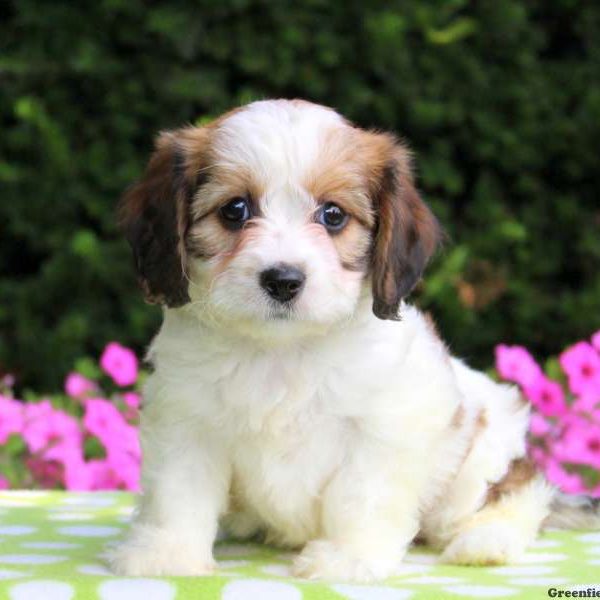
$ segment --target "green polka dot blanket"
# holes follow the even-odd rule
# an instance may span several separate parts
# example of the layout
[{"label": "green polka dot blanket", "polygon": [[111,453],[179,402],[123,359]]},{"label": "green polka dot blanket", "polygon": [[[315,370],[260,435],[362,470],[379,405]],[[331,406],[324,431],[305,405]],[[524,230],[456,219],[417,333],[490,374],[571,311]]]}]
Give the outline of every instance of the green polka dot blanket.
[{"label": "green polka dot blanket", "polygon": [[124,578],[111,575],[102,559],[103,551],[123,534],[131,515],[134,499],[131,494],[118,492],[102,493],[35,492],[0,492],[0,598],[12,600],[75,600],[82,599],[127,600],[221,599],[226,600],[387,600],[457,598],[548,598],[550,592],[594,589],[600,598],[600,532],[549,532],[536,542],[520,564],[500,567],[459,567],[437,564],[436,555],[421,547],[414,548],[393,577],[376,585],[312,582],[292,578],[290,572],[291,554],[260,545],[223,542],[217,544],[215,553],[220,567],[215,576],[198,578]]}]

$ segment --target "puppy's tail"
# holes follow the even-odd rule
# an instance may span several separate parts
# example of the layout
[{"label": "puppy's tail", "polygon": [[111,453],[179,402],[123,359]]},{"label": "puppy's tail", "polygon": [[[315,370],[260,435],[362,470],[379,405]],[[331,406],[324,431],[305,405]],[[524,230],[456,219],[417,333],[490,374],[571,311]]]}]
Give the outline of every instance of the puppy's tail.
[{"label": "puppy's tail", "polygon": [[592,498],[584,496],[574,496],[561,493],[557,493],[551,503],[550,508],[550,513],[542,525],[543,528],[551,527],[563,529],[600,530],[600,498]]}]

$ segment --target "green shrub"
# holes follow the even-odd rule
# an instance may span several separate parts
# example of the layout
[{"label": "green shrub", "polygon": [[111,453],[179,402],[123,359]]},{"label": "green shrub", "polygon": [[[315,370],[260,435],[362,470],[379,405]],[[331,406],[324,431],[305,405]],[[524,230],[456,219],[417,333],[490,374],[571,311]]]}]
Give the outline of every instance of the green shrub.
[{"label": "green shrub", "polygon": [[497,341],[524,343],[538,353],[551,353],[600,326],[600,221],[598,143],[600,136],[600,5],[572,0],[481,0],[329,1],[183,0],[161,3],[121,0],[90,2],[21,0],[0,10],[0,186],[0,370],[14,371],[25,385],[55,388],[77,355],[95,355],[110,338],[141,349],[159,322],[160,310],[144,305],[135,285],[128,250],[115,228],[114,207],[118,195],[140,173],[156,131],[213,115],[254,98],[298,96],[334,106],[361,125],[395,130],[409,139],[416,153],[420,186],[449,232],[451,241],[430,270],[419,301],[434,312],[452,349],[480,366],[491,364],[491,348]]}]

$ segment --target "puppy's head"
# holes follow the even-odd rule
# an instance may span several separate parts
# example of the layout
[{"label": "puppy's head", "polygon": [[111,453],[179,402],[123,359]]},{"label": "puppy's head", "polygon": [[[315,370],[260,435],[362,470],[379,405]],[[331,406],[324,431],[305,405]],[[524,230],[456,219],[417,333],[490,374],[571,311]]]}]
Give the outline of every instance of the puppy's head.
[{"label": "puppy's head", "polygon": [[126,194],[121,205],[122,222],[134,253],[138,274],[148,300],[174,308],[183,306],[216,319],[250,323],[262,328],[266,322],[328,324],[351,317],[362,294],[371,293],[374,314],[381,319],[397,319],[400,300],[414,288],[437,244],[439,230],[435,219],[416,191],[410,169],[408,152],[392,135],[362,130],[351,125],[331,109],[300,101],[277,100],[254,103],[227,114],[206,127],[192,127],[161,134],[144,175]]}]

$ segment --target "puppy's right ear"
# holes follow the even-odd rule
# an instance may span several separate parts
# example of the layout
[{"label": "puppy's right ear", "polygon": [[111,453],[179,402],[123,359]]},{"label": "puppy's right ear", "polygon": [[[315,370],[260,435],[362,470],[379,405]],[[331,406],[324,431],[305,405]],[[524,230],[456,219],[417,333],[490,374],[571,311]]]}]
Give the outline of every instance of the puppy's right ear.
[{"label": "puppy's right ear", "polygon": [[200,150],[204,145],[204,131],[200,128],[190,128],[177,131],[161,133],[157,139],[155,149],[143,175],[124,195],[119,206],[119,222],[133,251],[137,274],[146,299],[150,303],[164,304],[169,307],[179,307],[189,302],[188,286],[185,272],[187,260],[184,243],[189,219],[189,206],[197,185]]}]

